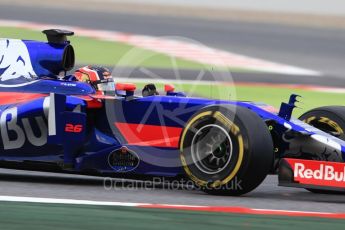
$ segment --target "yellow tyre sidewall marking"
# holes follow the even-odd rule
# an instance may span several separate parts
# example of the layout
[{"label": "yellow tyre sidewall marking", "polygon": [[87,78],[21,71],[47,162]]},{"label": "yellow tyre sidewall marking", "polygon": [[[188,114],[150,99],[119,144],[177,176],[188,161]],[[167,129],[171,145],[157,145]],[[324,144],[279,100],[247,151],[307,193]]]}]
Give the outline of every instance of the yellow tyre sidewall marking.
[{"label": "yellow tyre sidewall marking", "polygon": [[186,133],[192,125],[196,121],[203,117],[207,116],[211,116],[215,118],[225,126],[229,128],[230,132],[236,136],[237,136],[239,147],[238,159],[236,164],[234,168],[231,172],[227,177],[220,181],[220,180],[213,182],[209,187],[216,187],[224,185],[231,181],[235,177],[239,170],[241,166],[243,160],[244,154],[244,147],[243,138],[241,134],[240,135],[240,130],[238,126],[228,119],[225,115],[218,111],[214,112],[210,111],[206,111],[201,113],[196,116],[188,123],[183,132],[180,143],[180,149],[181,155],[180,153],[182,165],[187,175],[196,183],[201,186],[207,186],[208,182],[200,179],[193,175],[190,170],[183,154],[183,145]]},{"label": "yellow tyre sidewall marking", "polygon": [[341,134],[344,133],[342,128],[334,121],[326,117],[320,117],[319,122],[326,124],[333,128],[339,133]]},{"label": "yellow tyre sidewall marking", "polygon": [[313,121],[316,120],[321,123],[328,125],[336,130],[338,133],[343,134],[344,132],[342,128],[338,125],[338,123],[326,117],[322,117],[322,116],[319,118],[318,119],[314,116],[308,118],[303,120],[305,123],[309,124]]},{"label": "yellow tyre sidewall marking", "polygon": [[207,116],[212,114],[212,111],[209,111],[201,113],[196,116],[188,123],[183,132],[182,135],[180,143],[180,150],[182,153],[183,149],[183,145],[185,136],[191,125],[196,121],[202,117]]},{"label": "yellow tyre sidewall marking", "polygon": [[314,116],[307,118],[302,121],[304,122],[308,124],[309,124],[317,118]]}]

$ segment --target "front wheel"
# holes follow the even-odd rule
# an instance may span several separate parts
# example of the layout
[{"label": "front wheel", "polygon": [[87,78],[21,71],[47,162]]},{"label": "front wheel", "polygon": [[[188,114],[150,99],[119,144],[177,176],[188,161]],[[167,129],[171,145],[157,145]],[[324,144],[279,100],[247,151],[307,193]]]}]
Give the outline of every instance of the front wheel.
[{"label": "front wheel", "polygon": [[[323,107],[315,108],[301,115],[299,119],[329,134],[345,141],[345,106],[325,106]],[[309,191],[314,193],[329,194],[344,194],[344,192],[337,192],[318,189],[306,189]]]},{"label": "front wheel", "polygon": [[266,177],[273,163],[273,145],[270,133],[265,123],[259,116],[249,109],[232,105],[222,106],[209,106],[201,110],[190,119],[182,133],[180,143],[181,160],[184,170],[188,177],[194,181],[202,190],[210,194],[221,195],[241,195],[249,192],[256,188]]}]

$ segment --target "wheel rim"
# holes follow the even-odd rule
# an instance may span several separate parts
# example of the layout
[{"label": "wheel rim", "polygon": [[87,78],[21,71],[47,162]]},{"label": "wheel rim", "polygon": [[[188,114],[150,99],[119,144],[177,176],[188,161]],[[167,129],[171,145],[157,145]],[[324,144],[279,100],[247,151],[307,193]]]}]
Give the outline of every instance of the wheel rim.
[{"label": "wheel rim", "polygon": [[198,169],[203,172],[209,174],[216,174],[220,172],[226,168],[230,164],[232,156],[233,147],[231,138],[228,132],[222,127],[214,124],[212,124],[201,127],[195,134],[192,140],[191,154],[193,162]]}]

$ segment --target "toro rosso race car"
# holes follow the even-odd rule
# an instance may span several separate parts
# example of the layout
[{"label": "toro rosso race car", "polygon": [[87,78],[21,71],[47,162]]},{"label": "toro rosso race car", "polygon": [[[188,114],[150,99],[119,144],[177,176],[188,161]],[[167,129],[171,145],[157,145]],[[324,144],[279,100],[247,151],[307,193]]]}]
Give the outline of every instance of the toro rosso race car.
[{"label": "toro rosso race car", "polygon": [[298,96],[292,94],[288,103],[282,103],[279,112],[272,112],[267,105],[261,103],[194,98],[186,97],[185,93],[175,92],[172,85],[165,85],[165,95],[160,95],[153,84],[145,85],[141,96],[135,94],[136,86],[130,83],[116,83],[105,68],[88,66],[80,69],[72,75],[65,74],[74,67],[74,49],[66,37],[74,32],[59,30],[45,30],[49,42],[7,39],[0,39],[0,167],[23,169],[134,178],[158,177],[173,178],[187,178],[204,191],[210,194],[239,195],[250,192],[258,186],[268,174],[279,174],[279,185],[305,188],[313,192],[334,191],[345,192],[345,107],[337,106],[323,107],[311,110],[297,119],[291,117]]}]

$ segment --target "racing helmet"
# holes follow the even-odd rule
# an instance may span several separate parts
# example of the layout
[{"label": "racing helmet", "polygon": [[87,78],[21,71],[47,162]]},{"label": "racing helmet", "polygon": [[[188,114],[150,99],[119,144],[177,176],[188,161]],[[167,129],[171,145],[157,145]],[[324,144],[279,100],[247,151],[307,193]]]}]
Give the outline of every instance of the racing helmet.
[{"label": "racing helmet", "polygon": [[114,82],[110,72],[107,68],[99,66],[86,66],[76,70],[74,74],[78,81],[84,82],[88,83],[94,87],[96,91],[103,91],[101,92],[114,91],[115,89]]}]

